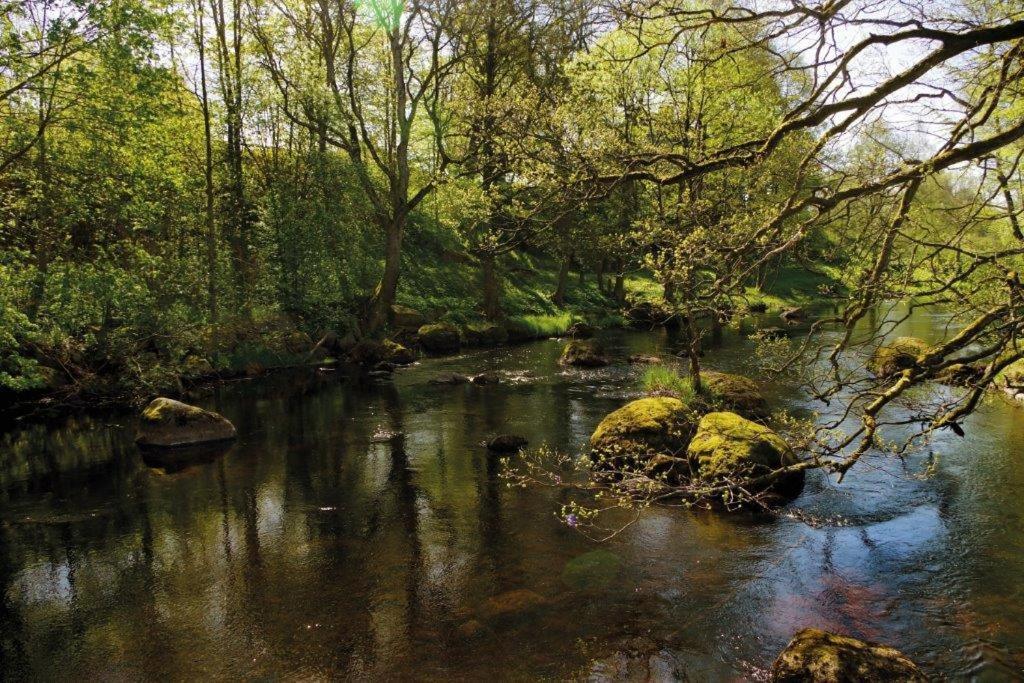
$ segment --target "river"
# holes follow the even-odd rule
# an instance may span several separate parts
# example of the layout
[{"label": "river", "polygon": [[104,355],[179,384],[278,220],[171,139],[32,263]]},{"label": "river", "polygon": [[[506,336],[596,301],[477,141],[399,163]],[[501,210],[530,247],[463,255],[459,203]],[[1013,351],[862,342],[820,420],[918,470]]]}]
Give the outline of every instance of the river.
[{"label": "river", "polygon": [[[692,680],[764,679],[774,657],[798,628],[814,626],[895,645],[933,674],[999,680],[1019,677],[1024,666],[1024,408],[996,397],[965,423],[966,438],[944,433],[926,450],[901,461],[874,453],[856,466],[841,485],[815,472],[792,507],[820,522],[811,526],[796,517],[654,509],[609,542],[597,546],[558,520],[558,492],[506,487],[498,463],[479,443],[488,435],[514,433],[561,450],[580,451],[600,418],[636,395],[639,367],[621,363],[596,371],[561,370],[556,363],[562,343],[553,340],[424,361],[382,380],[355,380],[334,372],[283,373],[226,384],[196,401],[234,421],[240,437],[227,452],[185,469],[150,467],[133,445],[134,419],[130,414],[73,417],[0,435],[0,678],[9,679],[485,679],[562,678],[640,635],[670,650]],[[632,353],[667,353],[674,343],[662,332],[604,332],[603,341],[619,362]],[[729,334],[704,360],[708,368],[752,373],[752,342]],[[782,380],[765,385],[773,409],[827,411]],[[935,340],[946,334],[946,316],[918,311],[897,330]],[[428,382],[439,373],[504,372],[499,386],[436,386]],[[499,605],[525,597],[530,609],[497,617]]]}]

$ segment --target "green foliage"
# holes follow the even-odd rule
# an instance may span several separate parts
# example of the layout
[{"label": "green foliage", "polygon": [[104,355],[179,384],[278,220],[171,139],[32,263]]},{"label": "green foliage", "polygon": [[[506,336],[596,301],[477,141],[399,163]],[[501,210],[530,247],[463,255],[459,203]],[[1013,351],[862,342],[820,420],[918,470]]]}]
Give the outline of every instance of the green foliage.
[{"label": "green foliage", "polygon": [[657,365],[646,368],[639,380],[643,390],[648,393],[670,394],[678,397],[686,403],[692,402],[697,396],[690,378],[680,376],[678,372],[673,368]]}]

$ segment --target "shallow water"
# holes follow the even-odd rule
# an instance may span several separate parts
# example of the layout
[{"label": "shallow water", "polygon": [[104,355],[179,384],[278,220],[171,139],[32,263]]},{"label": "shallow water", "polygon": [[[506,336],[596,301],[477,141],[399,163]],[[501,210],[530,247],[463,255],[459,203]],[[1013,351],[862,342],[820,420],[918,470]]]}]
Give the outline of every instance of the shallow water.
[{"label": "shallow water", "polygon": [[[813,527],[795,519],[654,509],[610,542],[597,546],[559,522],[557,492],[509,489],[480,442],[489,434],[516,433],[560,449],[579,451],[602,416],[631,398],[640,368],[621,363],[600,371],[562,371],[556,363],[561,343],[548,341],[427,361],[380,381],[358,381],[333,373],[283,374],[225,385],[198,402],[227,416],[238,426],[239,440],[225,453],[185,469],[149,466],[133,445],[133,419],[127,415],[76,418],[56,427],[31,426],[0,438],[0,679],[200,679],[216,678],[497,679],[569,676],[628,637],[643,635],[671,650],[694,680],[761,678],[777,653],[802,626],[821,627],[896,645],[934,674],[997,680],[1018,677],[1024,665],[1024,462],[1024,408],[994,399],[966,424],[967,437],[944,436],[905,463],[876,455],[859,464],[840,486],[814,473],[794,507],[832,523]],[[670,349],[665,333],[610,333],[604,340],[617,358]],[[704,360],[711,369],[750,371],[751,343],[729,334]],[[503,370],[507,381],[497,386],[434,386],[427,381],[444,371]],[[768,387],[775,408],[823,410],[782,382]],[[944,316],[917,313],[900,331],[934,339],[944,335]],[[529,608],[503,615],[500,606],[518,600]],[[926,457],[936,460],[933,476],[922,476]]]}]

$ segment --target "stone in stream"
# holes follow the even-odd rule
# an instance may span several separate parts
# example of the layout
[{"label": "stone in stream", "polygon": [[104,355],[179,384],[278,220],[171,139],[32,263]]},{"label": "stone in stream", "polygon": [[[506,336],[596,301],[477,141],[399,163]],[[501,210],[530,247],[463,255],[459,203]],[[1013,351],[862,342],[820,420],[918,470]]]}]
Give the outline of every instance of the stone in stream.
[{"label": "stone in stream", "polygon": [[877,376],[886,378],[913,367],[917,364],[919,358],[928,350],[929,346],[925,341],[915,337],[897,337],[890,343],[879,346],[874,352],[867,366],[870,371]]},{"label": "stone in stream", "polygon": [[592,341],[572,340],[565,346],[559,361],[560,364],[578,367],[601,367],[609,365],[610,361],[604,354],[603,348],[597,343]]},{"label": "stone in stream", "polygon": [[660,357],[652,355],[642,354],[635,354],[628,357],[627,362],[631,364],[660,364],[664,361]]},{"label": "stone in stream", "polygon": [[527,446],[528,440],[524,437],[511,434],[503,434],[490,439],[486,444],[487,449],[496,453],[510,453],[517,452]]},{"label": "stone in stream", "polygon": [[599,590],[607,587],[612,584],[619,575],[622,565],[622,559],[615,553],[602,549],[598,549],[580,555],[567,562],[564,567],[561,576],[563,583],[576,590]]},{"label": "stone in stream", "polygon": [[[769,428],[730,412],[713,412],[702,417],[687,450],[690,466],[695,469],[701,480],[711,483],[739,481],[761,477],[775,470],[798,462],[796,455],[785,441]],[[769,488],[780,494],[788,496],[795,495],[802,487],[805,474],[801,471],[784,476],[769,486],[760,486],[753,491],[762,491]]]},{"label": "stone in stream", "polygon": [[738,375],[713,371],[703,371],[700,375],[702,383],[714,402],[724,409],[732,411],[751,419],[763,419],[769,416],[768,405],[757,384],[748,378]]},{"label": "stone in stream", "polygon": [[817,629],[808,628],[798,632],[774,662],[771,674],[773,683],[879,683],[885,681],[899,681],[911,683],[924,683],[928,679],[920,669],[901,652],[891,647],[836,634]]},{"label": "stone in stream", "polygon": [[689,680],[676,656],[666,648],[660,648],[648,638],[638,638],[615,651],[611,655],[592,661],[586,671],[575,679],[591,683],[671,683]]},{"label": "stone in stream", "polygon": [[788,324],[793,325],[806,320],[806,312],[800,307],[793,307],[783,311],[780,315],[781,319]]},{"label": "stone in stream", "polygon": [[506,327],[493,323],[485,323],[483,324],[468,325],[463,328],[463,337],[467,345],[476,346],[496,346],[504,344],[509,340],[509,333]]},{"label": "stone in stream", "polygon": [[458,373],[445,373],[432,378],[429,382],[430,384],[441,385],[455,385],[466,384],[471,381],[471,377]]},{"label": "stone in stream", "polygon": [[582,321],[578,321],[570,325],[566,332],[567,336],[574,339],[588,339],[594,336],[595,332],[595,328],[587,323]]},{"label": "stone in stream", "polygon": [[155,447],[175,447],[229,440],[236,438],[236,430],[230,421],[216,413],[164,397],[159,397],[150,402],[140,416],[135,442],[140,446]]},{"label": "stone in stream", "polygon": [[419,344],[427,351],[433,353],[453,353],[459,351],[461,345],[461,341],[458,329],[448,323],[438,323],[421,326],[418,331]]},{"label": "stone in stream", "polygon": [[501,380],[499,375],[496,372],[488,371],[470,377],[470,382],[477,385],[488,385],[499,384]]},{"label": "stone in stream", "polygon": [[479,610],[480,617],[485,620],[493,620],[517,618],[528,615],[549,604],[549,600],[543,596],[528,589],[517,589],[494,596],[485,601]]},{"label": "stone in stream", "polygon": [[637,399],[606,416],[598,425],[590,439],[592,454],[597,468],[632,468],[641,469],[656,465],[660,471],[670,470],[670,479],[677,481],[688,476],[685,457],[686,449],[695,431],[696,415],[684,402],[674,397],[661,396]]}]

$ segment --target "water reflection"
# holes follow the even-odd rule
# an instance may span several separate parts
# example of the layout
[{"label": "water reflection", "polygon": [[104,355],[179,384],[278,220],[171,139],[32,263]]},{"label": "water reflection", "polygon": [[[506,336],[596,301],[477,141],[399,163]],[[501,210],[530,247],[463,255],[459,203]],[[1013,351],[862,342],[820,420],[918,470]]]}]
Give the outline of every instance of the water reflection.
[{"label": "water reflection", "polygon": [[[930,668],[962,675],[1019,672],[1024,644],[1020,604],[1024,510],[1018,502],[1024,471],[1009,457],[1024,438],[1017,408],[995,402],[967,425],[968,438],[943,437],[933,446],[939,457],[936,477],[919,478],[926,453],[907,463],[870,457],[840,486],[813,475],[796,506],[843,523],[814,529],[796,521],[656,509],[607,545],[597,548],[557,522],[552,492],[511,490],[499,479],[498,462],[480,444],[488,435],[514,433],[564,449],[580,449],[599,418],[631,396],[639,368],[621,364],[599,371],[564,371],[557,366],[558,343],[547,342],[432,361],[398,373],[392,380],[359,382],[334,375],[278,375],[225,387],[203,401],[235,422],[240,438],[229,450],[179,466],[141,456],[134,446],[131,416],[72,419],[59,428],[32,427],[0,436],[0,653],[6,678],[64,678],[84,671],[97,678],[211,678],[244,677],[459,678],[565,676],[624,636],[647,635],[675,650],[694,679],[760,675],[795,629],[813,625],[892,642]],[[428,380],[442,372],[529,372],[534,379],[491,386],[436,386]],[[750,364],[750,345],[727,332],[705,359],[714,368],[743,371]],[[617,358],[679,345],[662,334],[615,334],[605,341]],[[806,401],[783,383],[769,387],[776,407],[806,408]],[[941,336],[944,320],[930,316],[907,321],[915,335]]]}]

